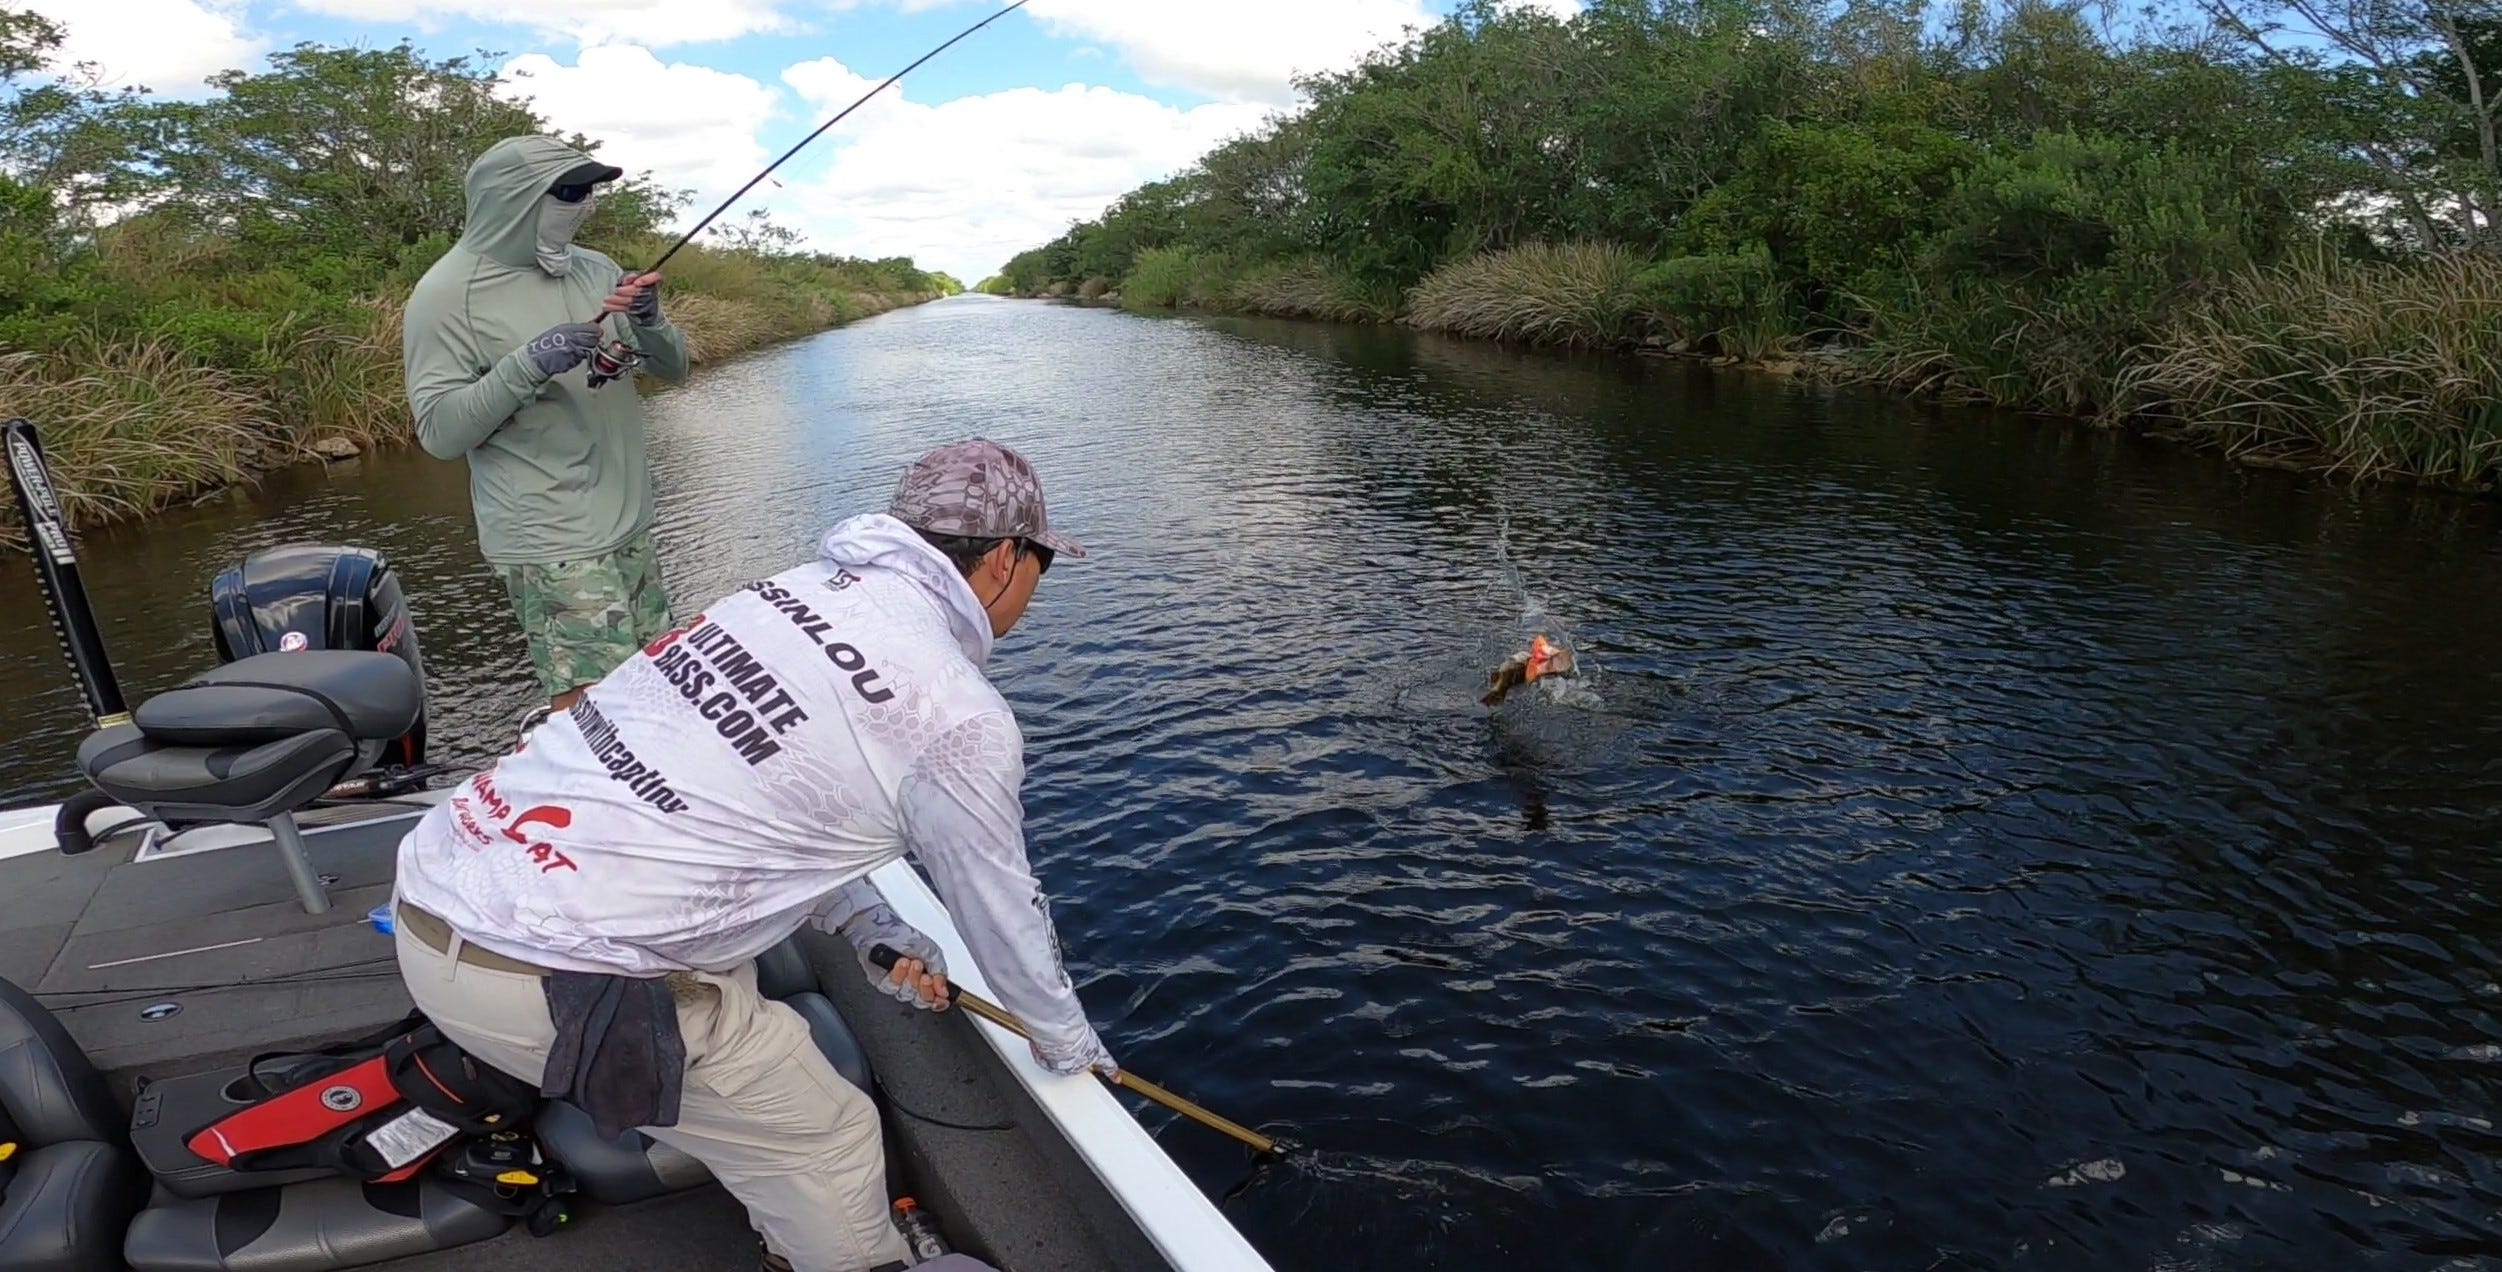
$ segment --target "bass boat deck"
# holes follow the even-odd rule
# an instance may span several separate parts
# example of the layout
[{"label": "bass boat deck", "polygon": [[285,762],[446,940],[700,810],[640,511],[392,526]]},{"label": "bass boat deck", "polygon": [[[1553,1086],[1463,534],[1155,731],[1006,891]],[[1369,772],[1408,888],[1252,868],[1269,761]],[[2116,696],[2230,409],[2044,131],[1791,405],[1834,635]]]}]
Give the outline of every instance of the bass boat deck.
[{"label": "bass boat deck", "polygon": [[[371,1033],[410,1011],[387,937],[368,921],[368,911],[389,901],[396,843],[438,790],[387,801],[309,810],[299,816],[307,857],[333,903],[324,914],[307,913],[270,833],[257,825],[203,825],[172,836],[123,807],[93,814],[96,847],[76,856],[58,851],[52,806],[0,812],[0,977],[36,996],[105,1075],[124,1108],[154,1082],[242,1065],[253,1055]],[[1019,1039],[962,1011],[933,1016],[870,991],[848,947],[806,930],[793,943],[864,1054],[889,1138],[890,1184],[939,1220],[952,1246],[1004,1269],[1266,1269],[1266,1264],[1100,1083],[1042,1071]],[[739,1204],[711,1182],[614,1207],[580,1201],[569,1224],[542,1239],[515,1224],[499,1236],[431,1253],[362,1262],[345,1242],[317,1265],[440,1271],[571,1268],[697,1272],[756,1268],[760,1247]],[[898,911],[940,943],[967,990],[989,991],[937,897],[906,863],[896,862],[875,877]]]}]

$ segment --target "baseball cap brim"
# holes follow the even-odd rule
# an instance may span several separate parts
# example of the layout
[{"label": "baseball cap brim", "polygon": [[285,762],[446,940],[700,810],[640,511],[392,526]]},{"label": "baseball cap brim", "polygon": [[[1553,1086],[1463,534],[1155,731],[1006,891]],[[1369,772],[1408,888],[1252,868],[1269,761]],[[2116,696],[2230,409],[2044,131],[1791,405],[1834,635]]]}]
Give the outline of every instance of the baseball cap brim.
[{"label": "baseball cap brim", "polygon": [[558,186],[600,184],[616,180],[624,175],[622,168],[593,162],[585,162],[567,171],[550,184],[550,189]]},{"label": "baseball cap brim", "polygon": [[1086,551],[1076,540],[1055,531],[1046,530],[1026,537],[1054,551],[1056,555],[1081,560],[1087,555]]}]

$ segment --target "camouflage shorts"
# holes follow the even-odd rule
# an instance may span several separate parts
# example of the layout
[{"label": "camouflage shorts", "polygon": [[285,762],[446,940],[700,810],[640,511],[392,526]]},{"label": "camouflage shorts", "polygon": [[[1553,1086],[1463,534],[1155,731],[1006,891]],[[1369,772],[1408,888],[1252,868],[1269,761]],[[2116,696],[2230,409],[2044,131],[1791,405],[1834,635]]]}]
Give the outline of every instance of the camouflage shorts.
[{"label": "camouflage shorts", "polygon": [[582,561],[496,566],[513,602],[539,682],[550,698],[598,681],[672,626],[649,535],[639,534],[611,553]]}]

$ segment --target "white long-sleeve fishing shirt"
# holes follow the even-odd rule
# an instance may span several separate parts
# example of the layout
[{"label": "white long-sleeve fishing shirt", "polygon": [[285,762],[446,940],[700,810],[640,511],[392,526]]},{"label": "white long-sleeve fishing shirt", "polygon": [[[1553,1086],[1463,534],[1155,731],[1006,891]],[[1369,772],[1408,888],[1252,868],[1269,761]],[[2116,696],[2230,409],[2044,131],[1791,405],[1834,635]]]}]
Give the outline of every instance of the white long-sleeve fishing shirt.
[{"label": "white long-sleeve fishing shirt", "polygon": [[473,776],[411,830],[398,851],[398,892],[488,950],[556,969],[641,976],[688,968],[721,972],[757,956],[812,920],[829,931],[882,900],[865,876],[910,849],[925,869],[994,990],[1033,1029],[1046,1064],[1065,1073],[1109,1061],[1062,966],[1044,899],[1027,860],[1019,793],[1024,775],[1021,735],[1010,708],[982,671],[993,641],[987,615],[953,564],[902,523],[881,514],[851,518],[825,535],[817,561],[748,585],[625,662],[488,771]]}]

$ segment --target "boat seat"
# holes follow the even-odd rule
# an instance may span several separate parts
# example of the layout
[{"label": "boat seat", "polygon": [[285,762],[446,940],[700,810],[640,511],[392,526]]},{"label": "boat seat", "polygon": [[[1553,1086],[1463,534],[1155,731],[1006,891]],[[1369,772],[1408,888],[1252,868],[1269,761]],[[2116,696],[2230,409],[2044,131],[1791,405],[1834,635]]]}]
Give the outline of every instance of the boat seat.
[{"label": "boat seat", "polygon": [[268,823],[308,912],[325,913],[329,900],[312,872],[292,816],[333,786],[379,763],[386,745],[412,728],[421,710],[422,688],[406,663],[392,654],[346,650],[310,650],[254,655],[216,668],[142,702],[126,722],[95,731],[78,748],[78,764],[91,783],[105,795],[159,822]]},{"label": "boat seat", "polygon": [[338,1177],[194,1199],[173,1199],[140,1212],[109,1252],[134,1272],[326,1272],[451,1249],[501,1236],[512,1219],[458,1194],[429,1173],[398,1184],[369,1184]]},{"label": "boat seat", "polygon": [[[684,1153],[633,1129],[610,1141],[596,1135],[588,1115],[567,1101],[550,1101],[534,1122],[543,1149],[571,1171],[585,1196],[603,1204],[626,1204],[695,1187],[712,1180],[708,1168]],[[815,1043],[846,1081],[874,1096],[874,1087],[867,1056],[829,998],[820,993],[808,958],[795,935],[757,959],[759,991],[790,1006],[808,1025]]]},{"label": "boat seat", "polygon": [[399,738],[413,726],[422,707],[421,689],[408,665],[396,655],[358,650],[303,650],[250,656],[221,666],[144,701],[133,713],[133,722],[150,737],[171,744],[210,746],[252,745],[333,729],[360,743],[380,743]]},{"label": "boat seat", "polygon": [[53,1015],[17,985],[0,979],[0,1143],[15,1145],[0,1163],[0,1268],[13,1272],[102,1272],[121,1269],[121,1234],[148,1197],[147,1177],[122,1137],[123,1116],[105,1080]]},{"label": "boat seat", "polygon": [[79,748],[78,761],[92,783],[108,796],[157,820],[172,822],[258,822],[302,807],[348,775],[357,751],[347,738],[334,730],[320,730],[254,746],[202,747],[164,745],[147,737],[136,724],[122,724],[96,732]]}]

